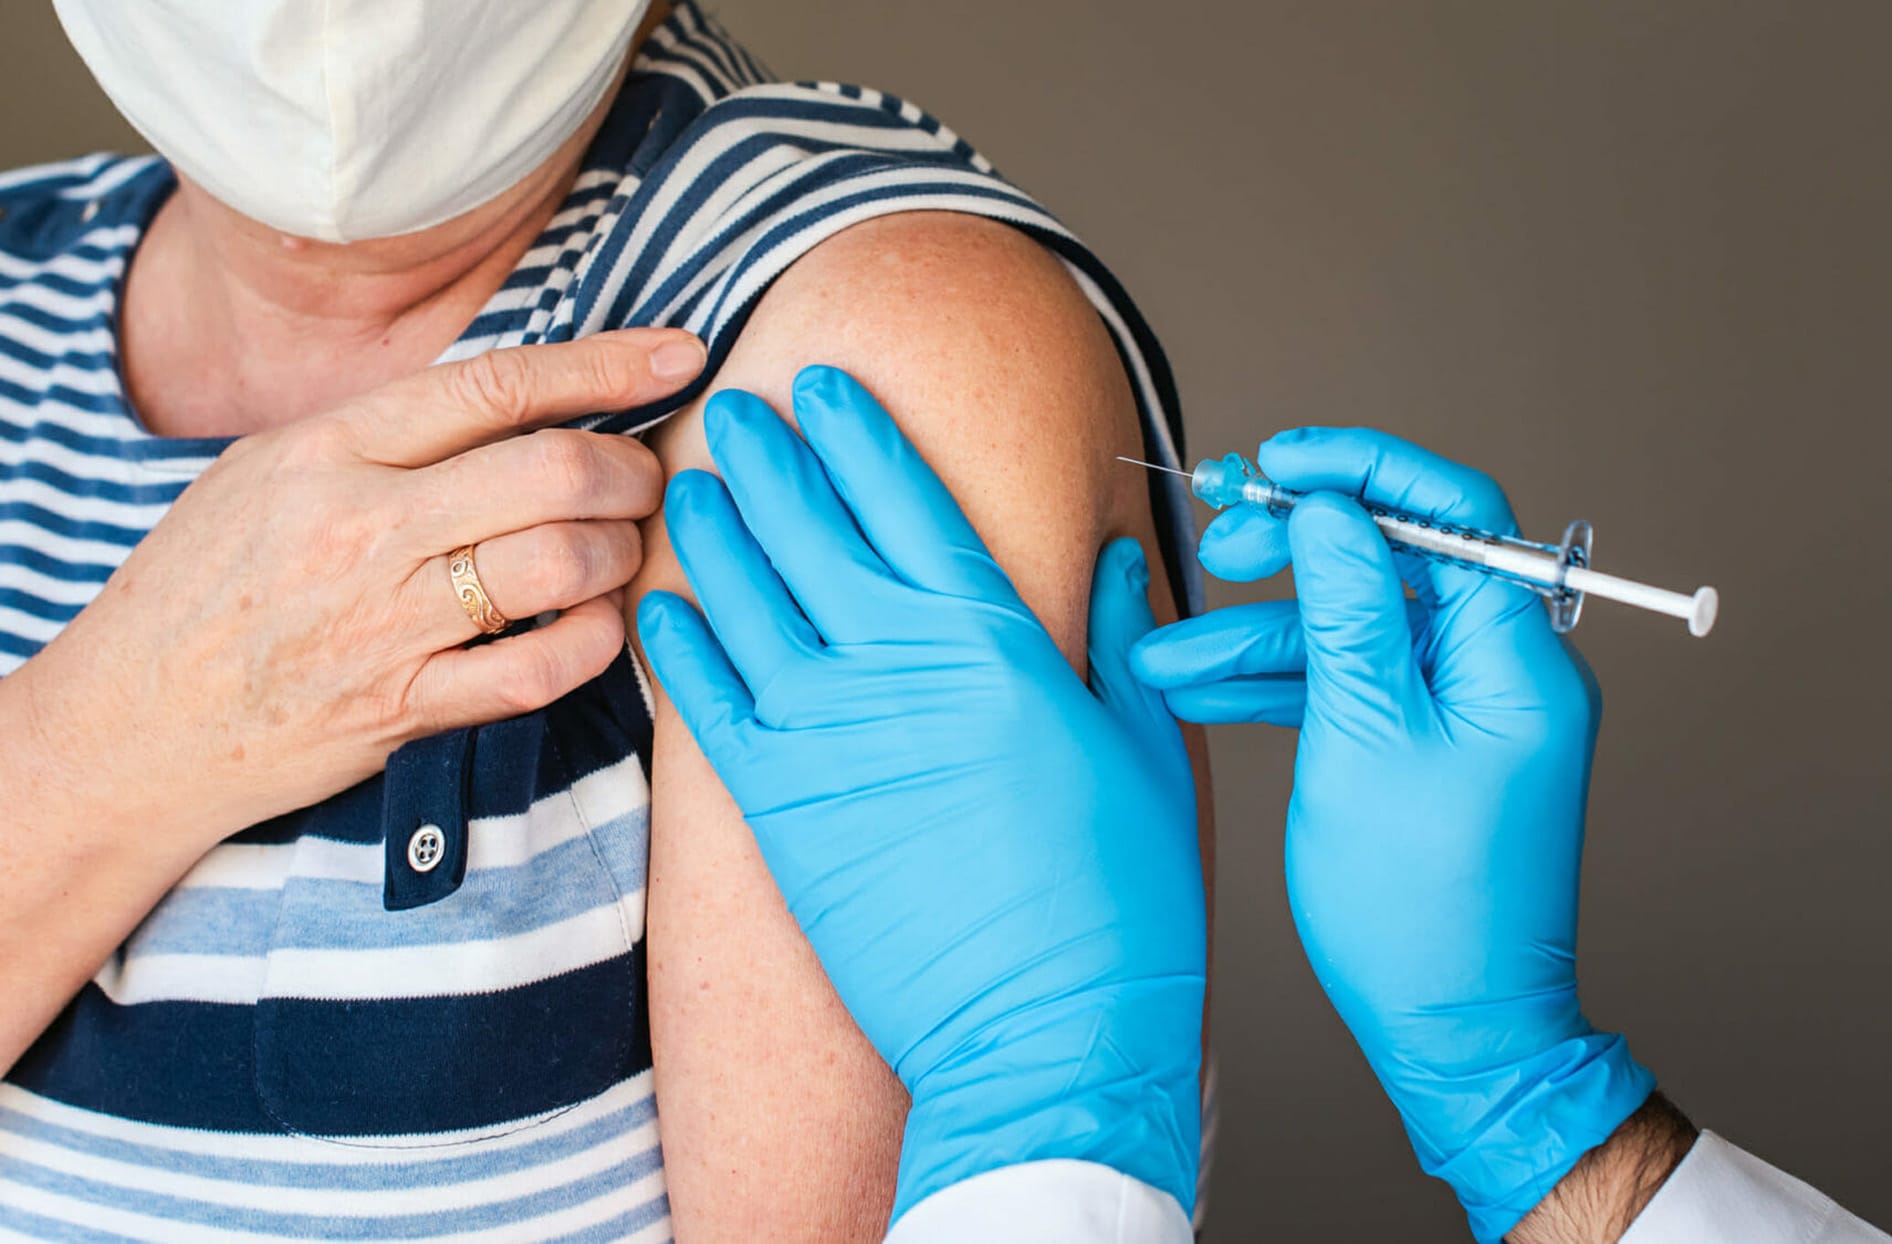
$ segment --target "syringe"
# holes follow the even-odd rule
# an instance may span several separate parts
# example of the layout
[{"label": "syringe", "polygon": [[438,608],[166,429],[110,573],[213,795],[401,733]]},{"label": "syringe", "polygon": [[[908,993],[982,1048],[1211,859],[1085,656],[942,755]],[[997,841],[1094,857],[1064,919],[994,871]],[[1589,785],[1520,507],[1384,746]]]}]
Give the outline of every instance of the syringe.
[{"label": "syringe", "polygon": [[[1561,543],[1552,545],[1450,524],[1369,504],[1364,506],[1393,548],[1519,583],[1545,598],[1554,631],[1567,632],[1577,624],[1586,595],[1595,595],[1686,620],[1691,635],[1704,637],[1712,629],[1718,612],[1718,593],[1707,585],[1687,595],[1589,569],[1592,526],[1582,519],[1568,525]],[[1273,483],[1237,452],[1220,458],[1199,461],[1193,473],[1122,456],[1119,460],[1190,479],[1193,494],[1218,510],[1237,504],[1258,505],[1284,518],[1304,494]]]}]

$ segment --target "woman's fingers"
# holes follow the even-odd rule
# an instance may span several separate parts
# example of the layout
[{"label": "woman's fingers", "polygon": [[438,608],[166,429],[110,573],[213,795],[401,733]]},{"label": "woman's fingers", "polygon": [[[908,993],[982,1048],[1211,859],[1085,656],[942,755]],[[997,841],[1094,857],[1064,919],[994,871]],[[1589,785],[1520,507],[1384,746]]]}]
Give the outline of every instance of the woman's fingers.
[{"label": "woman's fingers", "polygon": [[468,360],[436,366],[382,387],[327,416],[321,423],[356,459],[410,469],[438,462],[473,447],[594,412],[625,410],[656,402],[677,392],[698,375],[707,356],[702,342],[681,330],[638,328],[597,334],[568,342],[494,350]]},{"label": "woman's fingers", "polygon": [[639,519],[654,513],[663,497],[663,471],[651,449],[630,437],[565,429],[550,429],[467,451],[437,465],[393,476],[392,509],[404,527],[403,544],[416,556],[428,556],[467,543],[552,522],[595,519]]},{"label": "woman's fingers", "polygon": [[[567,609],[626,585],[641,565],[642,544],[637,523],[627,520],[554,522],[475,543],[474,570],[491,604],[509,620],[518,621],[550,611]],[[424,562],[405,587],[418,615],[428,619],[427,636],[436,648],[461,644],[481,633],[459,602],[448,568],[449,553]]]},{"label": "woman's fingers", "polygon": [[488,723],[538,710],[601,674],[626,646],[621,598],[615,594],[591,599],[564,612],[548,625],[481,645],[438,652],[420,667],[409,690],[409,716],[421,725],[414,737],[467,725]]},{"label": "woman's fingers", "polygon": [[[539,424],[649,403],[674,393],[702,368],[703,346],[687,333],[642,331],[498,352],[485,359],[428,369],[285,428],[240,439],[181,494],[74,625],[101,637],[90,647],[120,654],[93,677],[110,686],[127,669],[169,669],[137,732],[157,741],[162,768],[194,771],[222,802],[204,814],[225,831],[319,800],[366,777],[403,740],[538,709],[603,671],[624,645],[621,594],[641,555],[633,518],[652,512],[661,498],[661,470],[647,449],[628,440],[558,429],[517,437]],[[561,610],[544,628],[465,648],[478,629],[460,607],[445,555],[471,542],[484,591],[498,610],[516,619]],[[184,634],[212,637],[171,661]],[[234,754],[218,740],[241,736]]]}]

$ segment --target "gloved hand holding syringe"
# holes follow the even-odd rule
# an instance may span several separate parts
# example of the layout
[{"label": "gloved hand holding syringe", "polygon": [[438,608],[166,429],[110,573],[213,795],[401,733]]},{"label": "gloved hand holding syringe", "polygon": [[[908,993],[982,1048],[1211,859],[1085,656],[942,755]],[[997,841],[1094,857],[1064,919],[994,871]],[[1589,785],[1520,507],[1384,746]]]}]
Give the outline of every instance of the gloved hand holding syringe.
[{"label": "gloved hand holding syringe", "polygon": [[[1539,543],[1496,532],[1476,530],[1370,504],[1364,506],[1393,549],[1443,561],[1525,585],[1546,599],[1553,629],[1562,634],[1575,627],[1587,594],[1684,619],[1694,637],[1707,636],[1718,615],[1718,594],[1712,586],[1699,587],[1691,596],[1589,569],[1592,530],[1587,520],[1572,521],[1559,545]],[[1236,452],[1217,459],[1202,459],[1192,473],[1123,456],[1117,460],[1189,478],[1194,495],[1219,511],[1234,505],[1256,505],[1284,519],[1304,493],[1274,483]]]}]

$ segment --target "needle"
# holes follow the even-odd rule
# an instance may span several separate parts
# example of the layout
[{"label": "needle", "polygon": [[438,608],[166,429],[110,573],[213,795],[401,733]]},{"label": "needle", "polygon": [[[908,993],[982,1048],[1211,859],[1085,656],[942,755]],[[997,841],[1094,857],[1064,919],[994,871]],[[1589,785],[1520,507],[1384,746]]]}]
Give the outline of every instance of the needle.
[{"label": "needle", "polygon": [[1191,473],[1176,469],[1123,456],[1118,456],[1117,460],[1191,479]]}]

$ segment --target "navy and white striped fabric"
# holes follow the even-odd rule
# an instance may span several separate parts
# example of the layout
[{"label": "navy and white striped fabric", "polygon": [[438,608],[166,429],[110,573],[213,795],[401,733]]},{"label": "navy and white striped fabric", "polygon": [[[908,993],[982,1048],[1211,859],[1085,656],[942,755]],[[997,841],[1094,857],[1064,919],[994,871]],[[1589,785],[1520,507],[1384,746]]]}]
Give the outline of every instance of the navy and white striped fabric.
[{"label": "navy and white striped fabric", "polygon": [[[403,747],[380,776],[321,804],[244,831],[214,849],[173,889],[0,1085],[0,1239],[251,1241],[312,1237],[363,1240],[669,1239],[652,1079],[643,969],[650,722],[642,678],[627,654],[601,678],[540,713]],[[768,283],[819,242],[857,221],[904,210],[952,210],[1010,222],[1057,252],[1110,328],[1142,409],[1148,457],[1179,466],[1177,408],[1162,353],[1126,296],[1090,252],[951,132],[906,102],[856,87],[778,84],[687,0],[644,46],[562,209],[445,359],[632,324],[684,325],[710,343],[713,372]],[[160,160],[96,157],[0,176],[0,676],[24,663],[70,620],[227,441],[153,437],[130,410],[115,365],[117,306],[127,262],[174,181]],[[1171,570],[1179,576],[1189,523],[1186,496],[1156,492]],[[591,426],[633,432],[671,413],[682,402],[592,419]],[[441,831],[441,863],[417,870],[407,846],[424,826]]]}]

